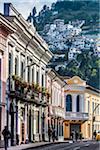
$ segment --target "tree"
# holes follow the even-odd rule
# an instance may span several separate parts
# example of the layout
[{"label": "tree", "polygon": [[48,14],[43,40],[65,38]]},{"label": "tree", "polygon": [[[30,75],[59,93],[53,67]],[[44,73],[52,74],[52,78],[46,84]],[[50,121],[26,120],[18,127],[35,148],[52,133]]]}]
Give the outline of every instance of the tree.
[{"label": "tree", "polygon": [[32,11],[32,15],[34,18],[37,12],[36,11],[36,7],[34,7]]}]

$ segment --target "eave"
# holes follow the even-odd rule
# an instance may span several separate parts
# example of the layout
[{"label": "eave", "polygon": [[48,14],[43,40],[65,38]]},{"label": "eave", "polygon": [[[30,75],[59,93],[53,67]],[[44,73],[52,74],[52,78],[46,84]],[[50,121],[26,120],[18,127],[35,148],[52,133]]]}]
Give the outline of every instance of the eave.
[{"label": "eave", "polygon": [[0,27],[5,29],[7,33],[7,34],[11,34],[15,32],[16,30],[17,29],[13,26],[15,25],[12,25],[10,21],[8,21],[0,12]]}]

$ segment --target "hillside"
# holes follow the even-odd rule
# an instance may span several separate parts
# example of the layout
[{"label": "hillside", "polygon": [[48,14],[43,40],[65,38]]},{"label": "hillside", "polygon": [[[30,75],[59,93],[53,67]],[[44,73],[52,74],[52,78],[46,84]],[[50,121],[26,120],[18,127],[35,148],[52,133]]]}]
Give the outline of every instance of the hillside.
[{"label": "hillside", "polygon": [[50,50],[54,53],[54,57],[51,61],[49,65],[58,71],[60,75],[64,75],[72,76],[77,75],[81,77],[83,79],[87,81],[87,83],[99,89],[100,89],[99,80],[99,75],[100,63],[99,58],[100,54],[97,50],[95,39],[98,37],[99,31],[99,2],[98,0],[92,1],[69,1],[63,0],[65,1],[59,1],[55,3],[52,4],[51,8],[47,7],[49,6],[44,5],[42,10],[41,10],[37,16],[36,12],[36,8],[34,7],[28,18],[28,21],[33,23],[41,35],[46,41],[49,45]]},{"label": "hillside", "polygon": [[56,19],[63,19],[67,24],[70,21],[74,21],[78,19],[79,20],[85,20],[85,27],[86,25],[85,30],[87,27],[87,31],[89,29],[93,30],[98,28],[99,24],[98,26],[99,16],[99,1],[62,1],[54,3],[53,2],[51,9],[50,9],[46,6],[43,8],[37,17],[38,19],[38,23],[36,23],[36,26],[38,31],[42,31],[44,27],[45,24],[50,23],[54,23],[52,22]]}]

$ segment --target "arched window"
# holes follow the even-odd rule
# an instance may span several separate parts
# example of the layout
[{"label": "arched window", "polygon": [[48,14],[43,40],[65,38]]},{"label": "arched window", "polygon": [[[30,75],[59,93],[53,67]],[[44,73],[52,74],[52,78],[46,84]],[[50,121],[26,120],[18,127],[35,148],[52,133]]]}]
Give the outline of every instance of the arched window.
[{"label": "arched window", "polygon": [[78,95],[76,101],[76,111],[79,112],[80,110],[80,95]]},{"label": "arched window", "polygon": [[66,111],[72,111],[72,96],[71,95],[67,95],[66,98]]}]

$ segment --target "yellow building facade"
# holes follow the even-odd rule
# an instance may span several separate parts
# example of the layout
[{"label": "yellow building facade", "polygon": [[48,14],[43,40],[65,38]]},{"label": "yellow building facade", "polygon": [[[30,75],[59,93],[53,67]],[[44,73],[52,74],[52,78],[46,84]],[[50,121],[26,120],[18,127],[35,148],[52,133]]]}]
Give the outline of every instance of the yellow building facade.
[{"label": "yellow building facade", "polygon": [[71,138],[71,134],[74,130],[75,131],[79,133],[81,132],[84,139],[85,138],[89,138],[91,139],[93,134],[92,134],[95,129],[96,131],[100,130],[100,104],[99,91],[96,89],[86,84],[86,81],[82,80],[80,77],[76,76],[75,76],[71,78],[66,80],[67,84],[65,88],[65,113],[64,130],[64,137],[65,139],[69,139]]}]

